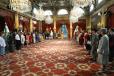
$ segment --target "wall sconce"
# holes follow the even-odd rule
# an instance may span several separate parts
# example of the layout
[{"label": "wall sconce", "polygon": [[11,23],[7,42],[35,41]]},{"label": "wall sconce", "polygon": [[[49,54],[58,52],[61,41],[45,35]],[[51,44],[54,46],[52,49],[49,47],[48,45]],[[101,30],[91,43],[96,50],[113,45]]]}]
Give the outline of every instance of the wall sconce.
[{"label": "wall sconce", "polygon": [[99,16],[103,15],[103,13],[101,12],[99,12],[98,15]]},{"label": "wall sconce", "polygon": [[98,16],[101,16],[101,13],[99,11]]}]

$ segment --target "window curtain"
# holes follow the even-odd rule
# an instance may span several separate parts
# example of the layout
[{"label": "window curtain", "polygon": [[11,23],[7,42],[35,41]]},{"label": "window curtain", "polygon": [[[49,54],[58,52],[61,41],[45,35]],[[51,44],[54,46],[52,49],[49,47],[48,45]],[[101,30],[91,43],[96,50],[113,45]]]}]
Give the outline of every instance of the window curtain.
[{"label": "window curtain", "polygon": [[23,31],[29,32],[30,30],[30,23],[28,19],[28,21],[20,20],[19,23],[20,24],[23,26]]},{"label": "window curtain", "polygon": [[4,18],[6,23],[7,23],[7,25],[10,31],[13,31],[14,29],[14,25],[15,21],[14,18],[13,18],[9,16],[5,16]]}]

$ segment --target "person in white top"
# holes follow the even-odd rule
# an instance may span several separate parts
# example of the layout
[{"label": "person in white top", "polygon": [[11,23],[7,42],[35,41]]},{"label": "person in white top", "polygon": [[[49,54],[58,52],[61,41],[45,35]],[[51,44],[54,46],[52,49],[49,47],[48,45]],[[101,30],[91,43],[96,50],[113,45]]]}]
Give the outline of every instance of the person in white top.
[{"label": "person in white top", "polygon": [[4,38],[3,37],[3,33],[1,31],[0,36],[0,55],[3,55],[1,56],[5,55],[5,51],[6,43]]},{"label": "person in white top", "polygon": [[22,48],[24,46],[25,42],[25,37],[23,33],[21,31],[21,40]]},{"label": "person in white top", "polygon": [[36,43],[36,35],[33,31],[33,43]]},{"label": "person in white top", "polygon": [[51,30],[50,34],[50,38],[53,39],[53,31]]},{"label": "person in white top", "polygon": [[21,48],[21,39],[18,32],[17,34],[16,32],[15,38],[16,46],[16,50],[20,50]]},{"label": "person in white top", "polygon": [[20,37],[18,33],[15,35],[15,40],[20,40]]}]

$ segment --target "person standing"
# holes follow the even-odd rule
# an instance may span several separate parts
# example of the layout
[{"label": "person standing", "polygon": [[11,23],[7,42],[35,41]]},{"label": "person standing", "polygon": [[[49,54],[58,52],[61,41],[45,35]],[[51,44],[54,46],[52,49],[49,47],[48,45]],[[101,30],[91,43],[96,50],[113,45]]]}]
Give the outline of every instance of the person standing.
[{"label": "person standing", "polygon": [[4,32],[0,32],[0,55],[3,56],[6,54],[5,51],[6,43],[4,38],[3,37],[4,34],[2,33]]},{"label": "person standing", "polygon": [[51,29],[50,34],[51,39],[53,39],[53,31]]},{"label": "person standing", "polygon": [[97,51],[99,39],[97,32],[96,28],[95,30],[94,28],[92,31],[92,36],[91,43],[92,47],[91,52],[92,60],[95,61],[96,61],[97,57]]},{"label": "person standing", "polygon": [[92,46],[91,43],[91,34],[89,33],[87,33],[86,38],[85,46],[87,51],[88,51],[89,56],[90,55],[91,47]]},{"label": "person standing", "polygon": [[110,52],[109,57],[109,61],[112,62],[114,57],[114,29],[109,29],[109,48]]},{"label": "person standing", "polygon": [[110,49],[109,56],[109,61],[110,61],[112,65],[111,69],[114,70],[114,29],[112,28],[110,29],[109,30],[109,51]]},{"label": "person standing", "polygon": [[27,47],[29,43],[30,43],[29,38],[29,33],[26,33],[26,39],[25,37],[26,43]]},{"label": "person standing", "polygon": [[57,38],[55,29],[53,33],[53,38],[56,39]]},{"label": "person standing", "polygon": [[33,35],[33,43],[36,43],[36,35],[34,31],[32,35]]},{"label": "person standing", "polygon": [[109,71],[107,70],[107,66],[109,61],[109,38],[107,34],[107,30],[108,29],[105,28],[101,29],[101,34],[102,36],[99,42],[98,49],[97,48],[98,57],[97,62],[102,65],[102,70],[100,71],[105,72]]},{"label": "person standing", "polygon": [[15,38],[13,37],[13,33],[15,32],[10,32],[7,40],[8,40],[8,48],[9,52],[13,52],[15,50],[15,46],[14,41],[15,43]]},{"label": "person standing", "polygon": [[25,37],[23,33],[21,31],[21,42],[22,48],[24,46],[25,42]]},{"label": "person standing", "polygon": [[18,31],[15,36],[16,49],[16,50],[20,50],[21,48],[21,39]]},{"label": "person standing", "polygon": [[79,38],[79,43],[82,47],[84,43],[84,31],[81,31]]}]

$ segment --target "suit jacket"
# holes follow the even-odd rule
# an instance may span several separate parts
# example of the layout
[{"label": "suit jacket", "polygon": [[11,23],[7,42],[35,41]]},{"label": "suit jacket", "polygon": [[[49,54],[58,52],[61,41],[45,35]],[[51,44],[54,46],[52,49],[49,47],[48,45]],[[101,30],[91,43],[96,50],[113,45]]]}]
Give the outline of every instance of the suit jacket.
[{"label": "suit jacket", "polygon": [[105,36],[102,36],[99,42],[98,49],[97,53],[98,51],[98,63],[103,64],[108,64],[109,54],[109,37],[107,35],[103,35]]},{"label": "suit jacket", "polygon": [[92,35],[92,46],[95,48],[97,48],[99,40],[98,34],[94,34],[96,35]]}]

